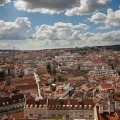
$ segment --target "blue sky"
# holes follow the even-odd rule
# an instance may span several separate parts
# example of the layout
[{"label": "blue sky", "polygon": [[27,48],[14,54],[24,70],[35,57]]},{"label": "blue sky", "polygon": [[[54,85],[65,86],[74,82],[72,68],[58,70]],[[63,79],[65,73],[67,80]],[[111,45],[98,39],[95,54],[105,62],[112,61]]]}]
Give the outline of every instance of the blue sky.
[{"label": "blue sky", "polygon": [[107,45],[120,44],[120,0],[43,0],[0,0],[0,49],[12,49],[14,45],[16,49],[23,49],[21,50],[30,49],[45,49],[75,47],[93,46],[102,45]]}]

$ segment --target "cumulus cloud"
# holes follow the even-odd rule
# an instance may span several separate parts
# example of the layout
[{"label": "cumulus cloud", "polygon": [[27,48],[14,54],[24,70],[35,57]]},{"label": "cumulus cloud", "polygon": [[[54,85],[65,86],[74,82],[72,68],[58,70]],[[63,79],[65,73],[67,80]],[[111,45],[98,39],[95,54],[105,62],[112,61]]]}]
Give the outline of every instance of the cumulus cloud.
[{"label": "cumulus cloud", "polygon": [[13,47],[11,43],[8,42],[4,43],[6,42],[1,42],[0,45],[0,49],[12,49],[12,47]]},{"label": "cumulus cloud", "polygon": [[86,30],[89,29],[89,26],[85,24],[80,23],[79,25],[75,25],[74,28],[78,29],[81,28]]},{"label": "cumulus cloud", "polygon": [[99,0],[98,2],[102,4],[106,4],[107,2],[111,2],[111,0]]},{"label": "cumulus cloud", "polygon": [[111,29],[111,26],[109,26],[105,25],[107,26],[102,26],[95,29],[103,30],[110,29]]},{"label": "cumulus cloud", "polygon": [[69,9],[74,7],[79,1],[80,0],[18,0],[14,2],[15,7],[19,10],[23,10],[29,12],[36,12],[47,13],[52,14],[59,13],[65,10],[65,9]]},{"label": "cumulus cloud", "polygon": [[[15,48],[23,50],[28,50],[26,49],[33,50],[47,49],[60,48],[71,48],[76,47],[93,46],[97,46],[108,45],[119,44],[120,38],[120,30],[115,31],[114,29],[113,31],[104,33],[94,33],[88,32],[83,34],[79,34],[78,38],[76,39],[61,39],[57,40],[43,39],[35,38],[26,40],[24,43],[19,43],[14,44]],[[13,44],[9,43],[10,42],[3,43],[1,42],[0,46],[1,50],[2,48],[4,49],[8,49],[6,48],[12,49]],[[74,34],[76,34],[75,32]]]},{"label": "cumulus cloud", "polygon": [[50,40],[65,40],[63,39],[67,40],[74,39],[79,39],[80,31],[82,29],[86,30],[90,27],[89,26],[85,24],[81,24],[81,23],[77,25],[73,25],[72,23],[67,23],[57,22],[59,23],[55,23],[53,26],[47,25],[43,24],[45,25],[37,26],[36,29],[37,31],[36,32],[33,36],[33,38],[43,40],[45,39]]},{"label": "cumulus cloud", "polygon": [[93,13],[100,9],[105,7],[106,3],[112,1],[110,0],[104,0],[104,3],[103,0],[80,0],[80,5],[75,7],[71,9],[68,9],[65,14],[69,16],[76,15],[85,15]]},{"label": "cumulus cloud", "polygon": [[21,17],[17,18],[14,22],[6,22],[2,20],[0,20],[0,29],[1,27],[0,32],[0,39],[16,39],[16,40],[18,39],[22,39],[27,37],[27,33],[30,31],[31,27],[30,22],[27,17]]},{"label": "cumulus cloud", "polygon": [[101,23],[105,22],[106,18],[106,15],[102,13],[99,12],[93,15],[92,16],[90,20],[92,22],[97,23]]},{"label": "cumulus cloud", "polygon": [[92,33],[88,32],[83,34],[79,34],[79,36],[77,40],[71,39],[67,40],[69,39],[54,40],[50,40],[46,39],[41,40],[36,38],[32,39],[29,39],[27,42],[20,46],[21,45],[17,45],[17,48],[22,49],[44,49],[59,48],[64,48],[77,47],[92,46],[97,46],[108,45],[119,44],[120,38],[120,30],[116,31],[114,31],[103,33]]},{"label": "cumulus cloud", "polygon": [[0,0],[0,6],[3,6],[7,3],[12,1],[10,0]]},{"label": "cumulus cloud", "polygon": [[83,15],[90,14],[95,12],[99,9],[104,8],[107,3],[107,2],[111,2],[111,0],[17,0],[15,1],[14,2],[14,6],[19,10],[21,10],[29,12],[37,12],[44,13],[53,14],[57,13],[58,14],[62,12],[65,12],[65,15],[71,16],[74,15]]},{"label": "cumulus cloud", "polygon": [[31,36],[33,37],[28,39],[24,44],[15,46],[20,49],[43,49],[60,48],[76,47],[91,46],[106,45],[119,44],[120,38],[120,30],[116,31],[114,31],[103,33],[97,33],[85,32],[81,32],[81,26],[78,25],[82,25],[81,23],[77,25],[74,25],[70,23],[66,23],[58,22],[59,23],[55,23],[53,26],[47,25],[43,24],[45,25],[37,26],[36,28],[36,32]]},{"label": "cumulus cloud", "polygon": [[120,10],[113,11],[112,9],[108,9],[107,12],[107,14],[106,15],[102,13],[99,12],[93,15],[92,16],[90,20],[91,22],[98,23],[104,23],[111,26],[120,26]]}]

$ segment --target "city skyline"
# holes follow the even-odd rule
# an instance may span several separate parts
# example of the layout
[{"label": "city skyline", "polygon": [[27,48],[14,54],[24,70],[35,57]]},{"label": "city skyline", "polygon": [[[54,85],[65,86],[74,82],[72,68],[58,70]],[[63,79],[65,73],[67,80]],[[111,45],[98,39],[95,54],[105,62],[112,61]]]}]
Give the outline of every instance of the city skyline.
[{"label": "city skyline", "polygon": [[120,45],[120,1],[118,0],[61,0],[45,0],[47,1],[41,0],[1,0],[0,3],[0,49],[12,49],[14,45],[16,49],[27,50],[49,49],[53,48],[82,47],[86,46],[115,45]]}]

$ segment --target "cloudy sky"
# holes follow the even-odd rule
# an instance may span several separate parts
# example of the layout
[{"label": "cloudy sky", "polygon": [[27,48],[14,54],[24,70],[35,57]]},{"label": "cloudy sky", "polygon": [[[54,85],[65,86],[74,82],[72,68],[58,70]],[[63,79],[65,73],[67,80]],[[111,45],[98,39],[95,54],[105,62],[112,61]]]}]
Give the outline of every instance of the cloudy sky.
[{"label": "cloudy sky", "polygon": [[0,0],[0,49],[12,49],[14,45],[16,49],[26,50],[28,49],[32,50],[57,48],[76,47],[92,46],[105,45],[120,45],[120,0]]}]

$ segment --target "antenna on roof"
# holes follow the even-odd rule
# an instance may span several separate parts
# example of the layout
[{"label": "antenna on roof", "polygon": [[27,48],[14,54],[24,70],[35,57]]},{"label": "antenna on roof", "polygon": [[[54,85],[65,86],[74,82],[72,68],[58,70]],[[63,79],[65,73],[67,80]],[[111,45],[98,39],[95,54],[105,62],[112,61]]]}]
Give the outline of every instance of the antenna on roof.
[{"label": "antenna on roof", "polygon": [[35,99],[43,99],[43,97],[41,95],[39,83],[40,80],[38,74],[34,73],[34,76],[36,81],[38,92],[38,97]]}]

